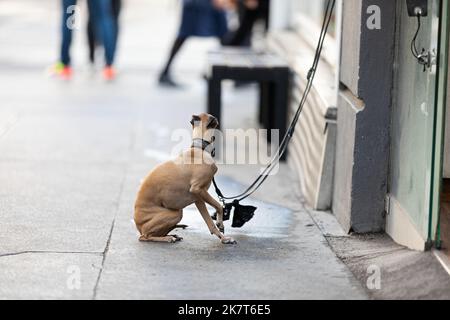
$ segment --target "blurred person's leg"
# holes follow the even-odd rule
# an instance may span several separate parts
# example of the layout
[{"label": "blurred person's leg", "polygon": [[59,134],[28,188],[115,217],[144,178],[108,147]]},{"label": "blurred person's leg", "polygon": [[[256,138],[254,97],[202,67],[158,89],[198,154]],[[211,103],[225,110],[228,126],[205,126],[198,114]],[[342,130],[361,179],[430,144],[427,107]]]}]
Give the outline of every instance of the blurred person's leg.
[{"label": "blurred person's leg", "polygon": [[122,0],[112,0],[112,12],[114,20],[116,35],[116,43],[117,43],[120,30],[120,15],[122,8]]},{"label": "blurred person's leg", "polygon": [[[95,62],[95,55],[96,49],[98,45],[98,41],[96,39],[96,34],[95,19],[92,14],[92,12],[89,12],[89,15],[87,27],[87,35],[89,50],[89,59],[92,64]],[[114,24],[115,38],[116,47],[117,46],[118,40],[119,29],[120,25],[119,24],[119,20],[122,4],[122,0],[111,0],[112,12],[113,20]]]},{"label": "blurred person's leg", "polygon": [[120,28],[120,15],[122,8],[122,0],[112,0],[112,12],[114,27],[114,40],[115,46],[114,50],[116,53],[117,49],[117,46],[119,38]]},{"label": "blurred person's leg", "polygon": [[187,39],[186,37],[178,36],[174,42],[171,50],[169,56],[168,60],[160,76],[159,80],[160,84],[174,87],[178,86],[172,78],[170,74],[170,69],[174,60],[174,59]]},{"label": "blurred person's leg", "polygon": [[179,87],[172,78],[170,71],[171,67],[176,56],[179,52],[183,45],[189,37],[212,37],[221,38],[226,34],[228,30],[225,11],[214,6],[211,0],[198,0],[194,1],[186,0],[183,3],[182,16],[180,25],[178,35],[172,46],[167,62],[160,75],[159,80],[160,84],[172,87]]},{"label": "blurred person's leg", "polygon": [[87,26],[87,35],[89,51],[89,60],[93,65],[95,61],[95,53],[97,44],[96,37],[96,33],[94,20],[95,20],[90,11],[89,14]]},{"label": "blurred person's leg", "polygon": [[77,0],[62,0],[62,9],[63,11],[61,25],[61,31],[62,39],[61,43],[60,60],[61,63],[66,66],[70,66],[71,62],[70,53],[70,47],[71,47],[73,31],[69,23],[70,20],[74,13],[69,9],[77,4]]},{"label": "blurred person's leg", "polygon": [[269,28],[270,16],[270,0],[260,0],[260,5],[259,10],[261,18],[264,22],[265,26],[265,31],[267,32]]},{"label": "blurred person's leg", "polygon": [[72,42],[74,23],[73,19],[75,19],[75,6],[78,0],[62,0],[61,3],[62,16],[61,17],[61,40],[59,58],[59,62],[53,67],[52,73],[62,77],[66,79],[70,78],[72,74],[71,63],[70,50]]},{"label": "blurred person's leg", "polygon": [[268,30],[269,24],[269,18],[270,0],[259,0],[257,8],[248,8],[245,4],[245,0],[239,2],[239,10],[240,24],[237,30],[225,36],[222,42],[223,45],[234,46],[247,47],[251,47],[251,41],[253,29],[256,22],[260,19],[264,20],[266,32]]},{"label": "blurred person's leg", "polygon": [[232,46],[238,46],[247,47],[251,45],[251,37],[254,25],[257,20],[259,16],[259,12],[256,10],[250,10],[244,7],[242,9],[240,25],[239,25],[238,29],[228,36],[222,42],[223,45]]},{"label": "blurred person's leg", "polygon": [[94,19],[95,23],[96,34],[103,45],[105,52],[105,61],[106,65],[104,71],[104,75],[107,80],[110,80],[114,78],[115,74],[113,67],[115,56],[117,42],[116,41],[117,32],[115,26],[112,9],[112,0],[90,0],[88,3]]},{"label": "blurred person's leg", "polygon": [[201,2],[185,1],[183,3],[182,8],[181,21],[179,29],[178,34],[171,48],[168,59],[159,77],[159,81],[160,85],[171,87],[180,87],[172,78],[170,70],[175,58],[186,41],[188,37],[196,33],[198,19],[200,19],[199,15]]}]

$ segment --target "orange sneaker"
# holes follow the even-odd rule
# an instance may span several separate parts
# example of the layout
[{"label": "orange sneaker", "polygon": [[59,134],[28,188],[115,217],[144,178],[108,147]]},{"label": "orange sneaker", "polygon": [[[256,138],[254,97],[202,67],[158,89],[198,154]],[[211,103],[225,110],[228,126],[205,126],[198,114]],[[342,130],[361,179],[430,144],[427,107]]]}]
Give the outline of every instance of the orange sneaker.
[{"label": "orange sneaker", "polygon": [[71,67],[69,66],[64,66],[60,73],[61,78],[65,80],[70,80],[72,78],[73,72]]},{"label": "orange sneaker", "polygon": [[116,73],[115,69],[111,66],[108,66],[104,68],[103,72],[103,76],[105,80],[110,81],[114,80],[116,77]]}]

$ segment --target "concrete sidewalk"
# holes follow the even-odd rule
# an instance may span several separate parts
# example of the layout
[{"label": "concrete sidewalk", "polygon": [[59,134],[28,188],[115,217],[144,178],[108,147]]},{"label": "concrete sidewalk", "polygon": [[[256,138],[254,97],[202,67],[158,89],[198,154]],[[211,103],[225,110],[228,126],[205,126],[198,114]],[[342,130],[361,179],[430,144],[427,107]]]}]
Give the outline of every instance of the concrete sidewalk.
[{"label": "concrete sidewalk", "polygon": [[[41,0],[39,8],[31,1],[2,0],[0,7],[0,181],[0,299],[303,299],[363,299],[368,296],[350,271],[334,254],[320,230],[291,190],[298,183],[285,165],[250,202],[260,207],[256,218],[243,229],[227,231],[239,241],[237,246],[225,247],[210,235],[199,214],[192,208],[186,209],[184,222],[191,227],[179,233],[186,240],[175,245],[139,243],[132,219],[134,198],[142,178],[172,150],[171,134],[175,129],[188,128],[191,115],[205,111],[205,86],[200,77],[205,49],[216,46],[214,41],[191,41],[178,60],[176,72],[190,86],[180,91],[163,90],[155,85],[157,73],[175,31],[177,14],[175,1],[134,0],[125,6],[119,68],[120,75],[116,83],[106,84],[84,66],[86,50],[82,36],[77,38],[75,53],[75,79],[68,84],[46,77],[44,69],[55,60],[58,40],[57,34],[58,8],[54,0]],[[223,127],[253,127],[257,92],[251,88],[225,92],[226,113]],[[226,192],[234,192],[258,173],[254,167],[221,168],[219,180]]]}]

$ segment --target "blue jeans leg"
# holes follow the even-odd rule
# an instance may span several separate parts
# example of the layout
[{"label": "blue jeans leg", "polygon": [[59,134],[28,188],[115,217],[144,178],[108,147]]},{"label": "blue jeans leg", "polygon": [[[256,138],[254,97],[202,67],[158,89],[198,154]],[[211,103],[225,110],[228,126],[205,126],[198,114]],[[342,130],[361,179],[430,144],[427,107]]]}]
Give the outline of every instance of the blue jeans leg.
[{"label": "blue jeans leg", "polygon": [[117,42],[117,27],[114,20],[112,9],[112,0],[89,0],[88,3],[93,17],[95,21],[95,27],[98,38],[104,46],[105,54],[106,65],[109,66],[113,65],[114,61]]},{"label": "blue jeans leg", "polygon": [[71,61],[70,54],[70,49],[72,41],[72,29],[68,26],[71,16],[75,13],[71,10],[71,6],[75,6],[78,0],[62,0],[62,9],[63,11],[61,25],[61,31],[62,39],[61,43],[60,60],[64,65],[70,65]]}]

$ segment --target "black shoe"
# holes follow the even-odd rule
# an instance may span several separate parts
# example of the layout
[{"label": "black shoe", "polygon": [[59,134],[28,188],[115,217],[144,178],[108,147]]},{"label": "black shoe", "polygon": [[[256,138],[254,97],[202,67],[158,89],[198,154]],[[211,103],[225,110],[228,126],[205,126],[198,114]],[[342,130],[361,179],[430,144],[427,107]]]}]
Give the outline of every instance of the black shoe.
[{"label": "black shoe", "polygon": [[173,80],[171,76],[169,74],[165,73],[164,73],[160,75],[159,80],[159,84],[162,86],[173,88],[181,88],[181,86]]}]

